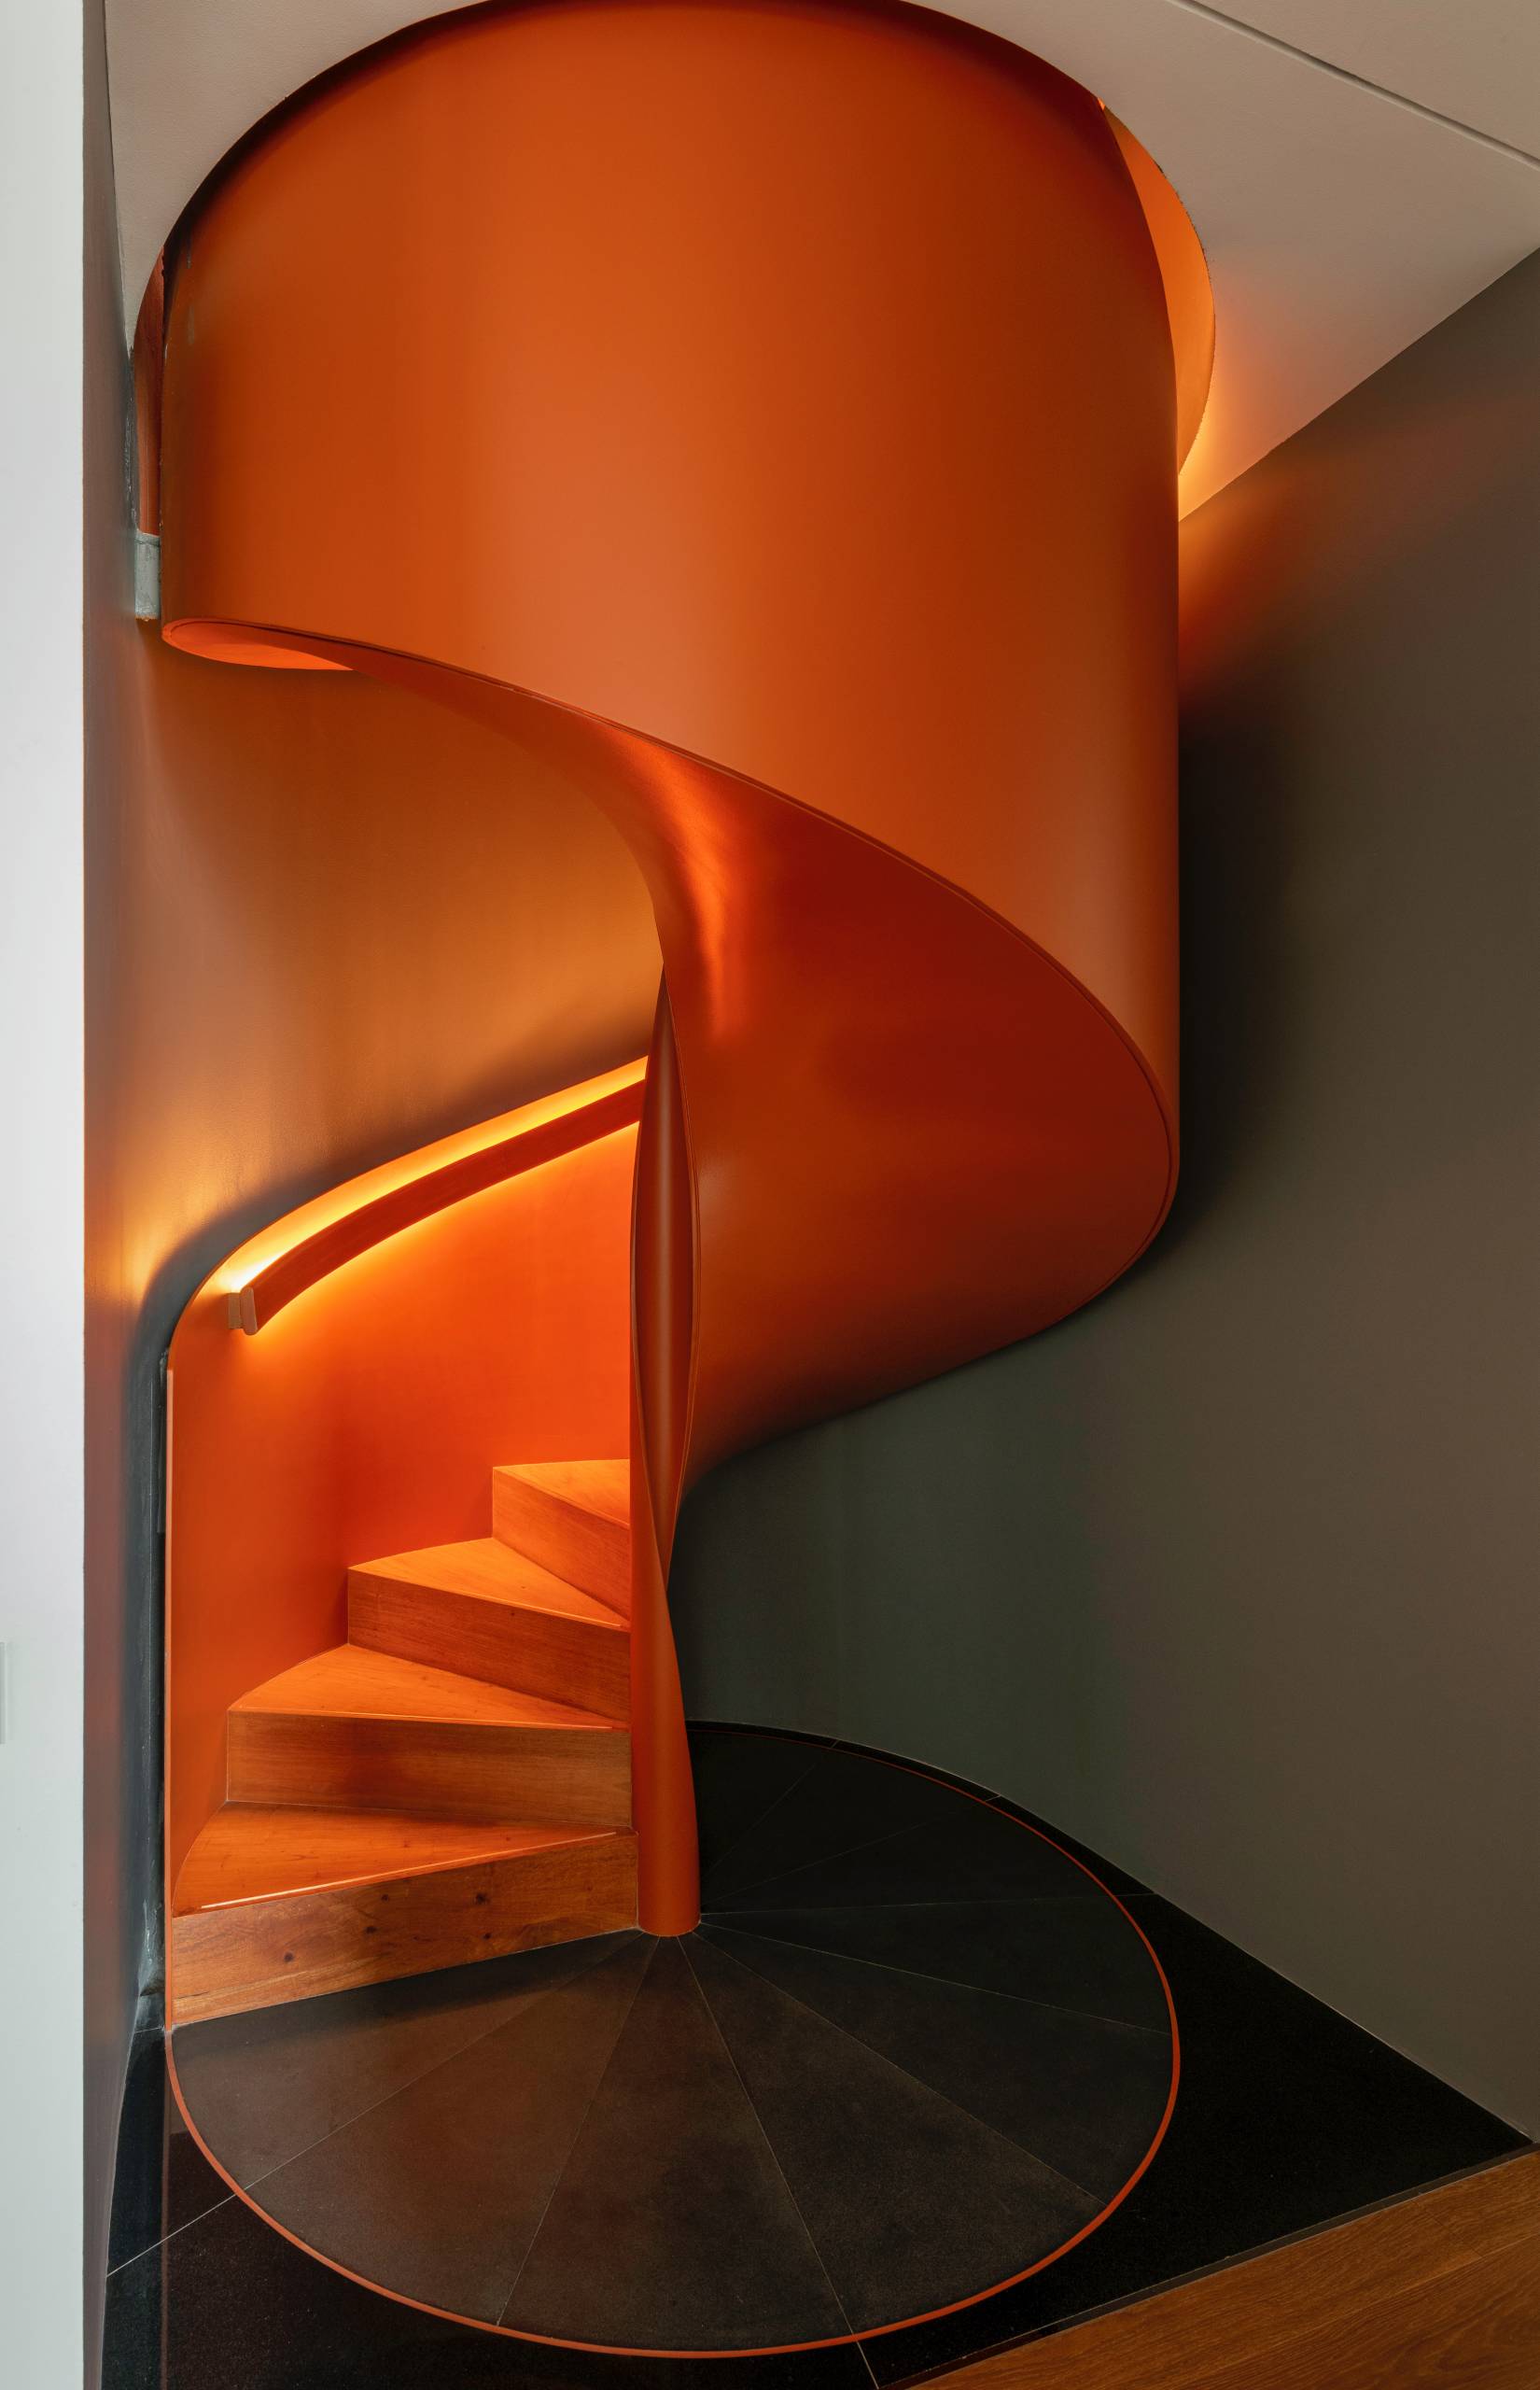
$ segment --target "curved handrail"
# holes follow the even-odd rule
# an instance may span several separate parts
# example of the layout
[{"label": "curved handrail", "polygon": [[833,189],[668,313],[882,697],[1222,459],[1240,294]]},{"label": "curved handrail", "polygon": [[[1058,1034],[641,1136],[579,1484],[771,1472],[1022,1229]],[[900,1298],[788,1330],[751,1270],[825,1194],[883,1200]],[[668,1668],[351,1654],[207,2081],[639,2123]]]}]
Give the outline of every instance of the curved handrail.
[{"label": "curved handrail", "polygon": [[225,1266],[231,1327],[253,1336],[301,1293],[342,1266],[399,1231],[494,1186],[635,1124],[640,1118],[647,1065],[644,1058],[445,1138],[352,1179],[273,1223],[232,1255]]}]

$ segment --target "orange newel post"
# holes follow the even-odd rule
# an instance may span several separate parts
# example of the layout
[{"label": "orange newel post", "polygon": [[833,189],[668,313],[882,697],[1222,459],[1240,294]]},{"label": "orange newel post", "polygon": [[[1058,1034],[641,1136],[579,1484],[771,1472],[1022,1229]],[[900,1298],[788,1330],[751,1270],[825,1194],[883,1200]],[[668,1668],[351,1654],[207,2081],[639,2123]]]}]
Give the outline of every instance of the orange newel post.
[{"label": "orange newel post", "polygon": [[679,1064],[666,986],[660,991],[637,1157],[633,1232],[633,1376],[631,1497],[633,1591],[631,1653],[634,1819],[638,1837],[638,1923],[648,1931],[670,1935],[689,1932],[699,1919],[698,1858],[693,1782],[676,1651],[667,1605],[667,1576],[680,1497],[690,1390],[694,1263],[693,1211]]}]

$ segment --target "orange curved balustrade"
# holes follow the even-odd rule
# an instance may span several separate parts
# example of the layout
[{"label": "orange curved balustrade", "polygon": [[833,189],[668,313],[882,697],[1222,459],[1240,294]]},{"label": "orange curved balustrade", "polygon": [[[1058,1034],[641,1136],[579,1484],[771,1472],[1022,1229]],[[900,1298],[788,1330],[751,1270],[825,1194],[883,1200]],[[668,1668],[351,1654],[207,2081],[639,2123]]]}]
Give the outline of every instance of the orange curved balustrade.
[{"label": "orange curved balustrade", "polygon": [[695,1917],[695,1836],[665,1584],[679,1501],[706,1468],[751,1442],[910,1385],[1051,1325],[1102,1290],[1148,1244],[1169,1203],[1176,1160],[1175,475],[1205,388],[1213,329],[1197,240],[1155,172],[1090,95],[1006,44],[917,10],[763,0],[579,0],[465,14],[371,53],[284,114],[230,162],[170,252],[162,470],[166,638],[223,659],[343,667],[432,693],[554,763],[618,823],[651,891],[665,973],[637,1147],[632,1298],[632,1734],[643,1923],[681,1932]]}]

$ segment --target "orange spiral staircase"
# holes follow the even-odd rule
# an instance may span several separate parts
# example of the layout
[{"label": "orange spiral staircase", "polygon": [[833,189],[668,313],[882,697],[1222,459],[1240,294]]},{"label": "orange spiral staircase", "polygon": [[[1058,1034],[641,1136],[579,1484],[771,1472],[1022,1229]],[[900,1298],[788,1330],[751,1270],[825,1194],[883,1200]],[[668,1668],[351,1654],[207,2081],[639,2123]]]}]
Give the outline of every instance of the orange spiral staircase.
[{"label": "orange spiral staircase", "polygon": [[[630,1921],[682,1933],[697,1914],[691,1777],[665,1591],[676,1524],[688,1487],[730,1452],[917,1383],[1050,1326],[1107,1287],[1159,1228],[1176,1170],[1175,476],[1203,405],[1213,331],[1198,245],[1157,170],[1090,95],[1006,44],[921,10],[790,0],[566,0],[468,11],[369,53],[259,129],[202,194],[168,249],[162,445],[164,637],[218,662],[370,673],[475,714],[602,806],[632,850],[653,900],[665,971],[636,1143],[623,1423],[610,1443],[483,1451],[497,1471],[481,1531],[383,1559],[331,1534],[349,1575],[344,1638],[294,1627],[301,1658],[221,1700],[177,1644],[209,1605],[219,1469],[240,1471],[233,1424],[200,1447],[189,1390],[223,1369],[213,1312],[177,1357],[174,1478],[170,1709],[174,2015],[192,2016]],[[553,1200],[541,1233],[581,1242],[588,1215]],[[181,1717],[199,1754],[177,1770]]]}]

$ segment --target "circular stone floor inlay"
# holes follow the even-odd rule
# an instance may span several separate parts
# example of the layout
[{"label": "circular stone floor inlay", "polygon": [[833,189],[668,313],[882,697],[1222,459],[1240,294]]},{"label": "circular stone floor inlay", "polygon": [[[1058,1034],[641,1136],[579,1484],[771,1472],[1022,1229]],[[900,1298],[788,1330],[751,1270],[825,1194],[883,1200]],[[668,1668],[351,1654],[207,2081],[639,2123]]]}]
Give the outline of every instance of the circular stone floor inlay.
[{"label": "circular stone floor inlay", "polygon": [[589,2348],[689,2355],[786,2349],[865,2336],[976,2300],[1053,2259],[1096,2227],[1142,2171],[1165,2130],[1175,2083],[1175,2038],[1165,1980],[1132,1918],[1085,1869],[1020,1820],[907,1764],[787,1736],[715,1728],[693,1730],[703,1852],[703,1923],[681,1941],[625,1933],[179,2029],[173,2051],[182,2105],[205,2147],[258,2212],[313,2252],[386,2292],[493,2329]]}]

